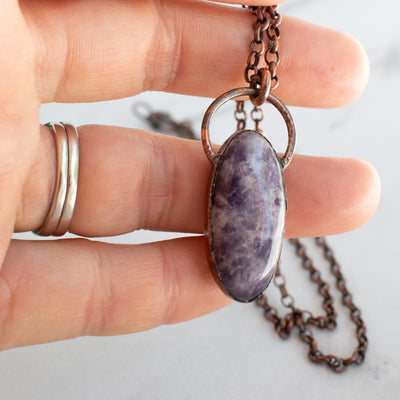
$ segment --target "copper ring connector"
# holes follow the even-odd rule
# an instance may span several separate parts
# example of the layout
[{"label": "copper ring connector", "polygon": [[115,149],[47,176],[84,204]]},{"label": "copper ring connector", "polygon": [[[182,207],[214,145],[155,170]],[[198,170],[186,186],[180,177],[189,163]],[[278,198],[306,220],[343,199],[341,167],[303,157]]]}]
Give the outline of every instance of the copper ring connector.
[{"label": "copper ring connector", "polygon": [[258,72],[259,80],[260,81],[256,83],[259,83],[260,87],[255,89],[259,90],[258,91],[258,95],[256,96],[251,96],[250,99],[253,105],[258,107],[264,104],[265,102],[268,98],[271,88],[271,74],[269,70],[265,68],[261,68]]}]

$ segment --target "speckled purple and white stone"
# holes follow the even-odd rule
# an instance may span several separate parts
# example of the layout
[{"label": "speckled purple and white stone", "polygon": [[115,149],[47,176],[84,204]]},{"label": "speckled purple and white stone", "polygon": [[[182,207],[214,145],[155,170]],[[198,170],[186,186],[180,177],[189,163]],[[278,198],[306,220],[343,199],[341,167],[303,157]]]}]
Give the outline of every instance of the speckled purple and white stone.
[{"label": "speckled purple and white stone", "polygon": [[228,293],[237,300],[247,302],[259,296],[266,288],[272,279],[280,255],[284,231],[286,208],[286,192],[281,167],[275,152],[268,141],[261,135],[253,131],[243,131],[228,144],[220,158],[214,181],[214,191],[211,199],[210,216],[210,247],[214,258],[217,275]]}]

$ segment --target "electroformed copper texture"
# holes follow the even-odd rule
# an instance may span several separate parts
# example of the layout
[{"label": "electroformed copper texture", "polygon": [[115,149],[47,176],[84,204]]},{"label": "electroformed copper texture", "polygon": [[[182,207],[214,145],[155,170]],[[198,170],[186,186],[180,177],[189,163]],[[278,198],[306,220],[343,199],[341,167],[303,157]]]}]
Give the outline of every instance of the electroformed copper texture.
[{"label": "electroformed copper texture", "polygon": [[[258,89],[245,87],[234,89],[225,93],[219,97],[210,105],[205,114],[203,119],[201,131],[201,138],[204,151],[207,157],[214,167],[218,161],[218,153],[214,152],[210,139],[209,132],[210,122],[220,107],[229,101],[242,97],[257,97],[259,93]],[[296,140],[296,132],[292,116],[286,106],[277,98],[270,93],[266,101],[274,106],[280,113],[284,119],[286,124],[288,135],[288,144],[285,152],[283,156],[279,157],[283,170],[288,166],[293,156]]]}]

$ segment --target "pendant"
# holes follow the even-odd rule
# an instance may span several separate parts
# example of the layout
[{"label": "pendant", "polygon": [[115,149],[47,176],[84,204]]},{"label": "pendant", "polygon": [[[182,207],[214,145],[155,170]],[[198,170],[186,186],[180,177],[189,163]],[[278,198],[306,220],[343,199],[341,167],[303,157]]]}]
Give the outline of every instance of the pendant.
[{"label": "pendant", "polygon": [[290,113],[284,104],[270,93],[266,101],[276,107],[285,120],[288,131],[288,144],[285,154],[280,158],[264,135],[260,132],[253,130],[242,130],[234,133],[223,145],[216,154],[212,148],[209,139],[209,127],[211,119],[219,108],[228,101],[244,96],[257,96],[257,90],[252,88],[239,88],[228,92],[216,99],[209,107],[204,117],[202,127],[202,142],[204,150],[212,165],[208,195],[206,236],[208,240],[209,262],[214,277],[221,288],[227,295],[240,302],[250,302],[262,295],[273,277],[280,257],[284,233],[287,204],[283,170],[289,163],[293,155],[295,143],[295,128]]}]

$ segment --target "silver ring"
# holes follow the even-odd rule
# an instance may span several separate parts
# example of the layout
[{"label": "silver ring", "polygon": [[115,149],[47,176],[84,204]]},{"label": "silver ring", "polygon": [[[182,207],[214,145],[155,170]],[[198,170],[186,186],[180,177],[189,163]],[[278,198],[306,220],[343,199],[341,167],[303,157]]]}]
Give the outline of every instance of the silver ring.
[{"label": "silver ring", "polygon": [[41,236],[63,236],[67,231],[73,215],[76,200],[78,179],[79,163],[79,151],[78,132],[76,127],[70,124],[62,123],[56,124],[46,124],[54,135],[57,153],[57,170],[55,187],[51,204],[47,215],[42,226],[34,232]]}]

